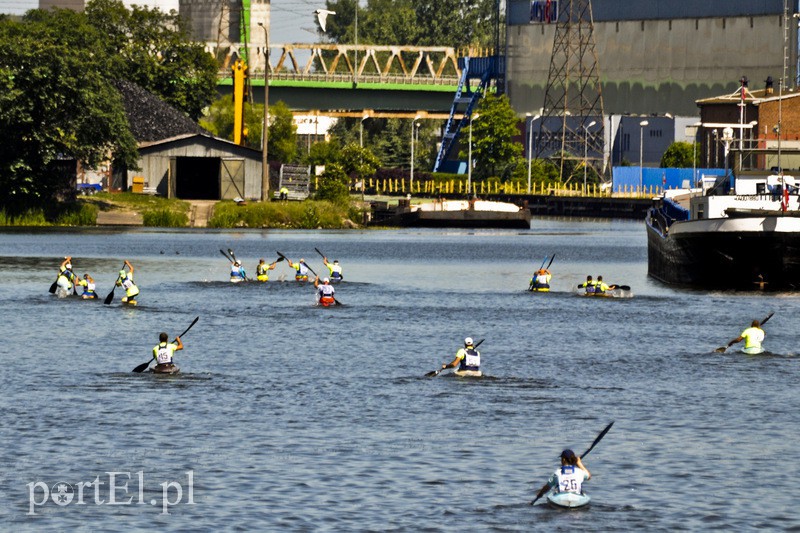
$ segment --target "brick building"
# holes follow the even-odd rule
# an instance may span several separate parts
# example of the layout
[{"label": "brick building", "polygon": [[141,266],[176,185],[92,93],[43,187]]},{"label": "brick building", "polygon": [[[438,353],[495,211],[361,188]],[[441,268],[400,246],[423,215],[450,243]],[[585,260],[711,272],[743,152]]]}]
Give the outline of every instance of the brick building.
[{"label": "brick building", "polygon": [[[733,130],[732,138],[729,142],[730,154],[729,164],[731,168],[740,166],[744,169],[768,169],[780,166],[788,171],[800,169],[800,92],[792,88],[784,89],[782,96],[771,78],[766,79],[762,88],[750,90],[747,85],[747,80],[743,77],[741,88],[731,94],[698,100],[701,127],[697,131],[701,164],[707,167],[721,168],[725,166],[725,130],[727,126]],[[778,123],[782,131],[779,140]]]}]

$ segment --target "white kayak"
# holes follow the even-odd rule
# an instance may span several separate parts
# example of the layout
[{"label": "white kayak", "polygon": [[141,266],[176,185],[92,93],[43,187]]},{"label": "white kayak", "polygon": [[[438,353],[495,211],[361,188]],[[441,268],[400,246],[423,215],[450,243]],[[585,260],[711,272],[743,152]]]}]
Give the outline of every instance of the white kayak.
[{"label": "white kayak", "polygon": [[481,377],[483,373],[479,370],[456,370],[453,372],[456,376],[461,377]]},{"label": "white kayak", "polygon": [[547,499],[550,504],[555,507],[562,508],[571,509],[583,507],[589,504],[590,500],[589,496],[585,494],[566,492],[552,492],[547,494]]},{"label": "white kayak", "polygon": [[765,351],[763,347],[759,346],[757,347],[742,348],[741,351],[742,353],[750,355],[757,355],[762,353]]}]

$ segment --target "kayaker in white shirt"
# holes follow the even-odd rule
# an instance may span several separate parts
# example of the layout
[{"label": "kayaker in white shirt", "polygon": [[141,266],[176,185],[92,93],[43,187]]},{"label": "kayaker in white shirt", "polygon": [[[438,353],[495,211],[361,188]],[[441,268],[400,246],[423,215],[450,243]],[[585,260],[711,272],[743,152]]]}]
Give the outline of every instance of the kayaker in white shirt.
[{"label": "kayaker in white shirt", "polygon": [[582,483],[592,478],[588,469],[584,466],[580,458],[570,449],[564,449],[561,454],[561,466],[542,487],[537,495],[537,499],[542,496],[550,490],[555,489],[557,493],[564,492],[582,494]]}]

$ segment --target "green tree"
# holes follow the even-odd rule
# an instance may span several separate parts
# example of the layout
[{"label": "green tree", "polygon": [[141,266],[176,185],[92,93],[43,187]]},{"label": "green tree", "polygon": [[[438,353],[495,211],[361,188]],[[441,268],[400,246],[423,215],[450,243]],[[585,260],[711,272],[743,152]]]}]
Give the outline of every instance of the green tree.
[{"label": "green tree", "polygon": [[341,151],[338,163],[348,175],[356,174],[360,179],[374,174],[376,170],[380,167],[380,161],[372,152],[368,147],[361,148],[358,144],[350,143],[343,147]]},{"label": "green tree", "polygon": [[317,187],[315,198],[319,200],[327,200],[338,203],[347,203],[349,200],[349,189],[348,185],[349,179],[345,169],[339,163],[329,163],[326,167],[324,172],[320,178]]},{"label": "green tree", "polygon": [[323,141],[312,144],[310,149],[310,153],[303,158],[305,164],[314,166],[321,165],[326,165],[340,160],[341,154],[341,148],[336,142],[328,141]]},{"label": "green tree", "polygon": [[268,153],[271,160],[276,160],[286,163],[294,162],[297,152],[297,128],[291,111],[284,102],[280,101],[269,107],[270,120],[269,124],[268,149]]},{"label": "green tree", "polygon": [[166,101],[196,121],[201,115],[203,110],[217,95],[216,79],[218,67],[213,57],[205,51],[203,43],[193,41],[185,22],[174,12],[166,14],[157,9],[135,6],[128,10],[120,0],[92,0],[87,4],[84,14],[89,23],[103,37],[95,44],[105,52],[109,62],[106,75],[131,81]]},{"label": "green tree", "polygon": [[424,0],[415,0],[416,19],[418,26],[419,40],[413,44],[420,46],[451,46],[456,48],[468,46],[494,47],[495,43],[494,31],[495,27],[495,8],[496,0],[439,0],[435,2]]},{"label": "green tree", "polygon": [[[511,106],[508,97],[504,95],[500,96],[488,94],[480,102],[476,110],[478,117],[472,120],[472,155],[475,162],[474,171],[479,178],[498,177],[504,181],[509,179],[520,158],[523,150],[521,144],[514,142],[513,138],[518,134],[518,126],[519,120]],[[466,149],[460,153],[460,157],[467,157]],[[467,139],[468,131],[464,131],[463,138]]]},{"label": "green tree", "polygon": [[94,46],[104,37],[79,14],[67,9],[50,12],[33,10],[20,22],[0,18],[0,88],[0,136],[4,139],[0,147],[0,186],[4,192],[2,203],[8,209],[20,211],[33,206],[50,203],[64,191],[65,182],[52,170],[54,163],[61,159],[77,159],[92,168],[110,156],[135,169],[137,158],[136,144],[130,131],[119,93],[111,84],[106,68],[109,62],[102,47]]},{"label": "green tree", "polygon": [[691,143],[679,141],[671,144],[664,153],[660,163],[660,167],[665,168],[691,168],[696,164],[697,158],[697,148],[695,143]]}]

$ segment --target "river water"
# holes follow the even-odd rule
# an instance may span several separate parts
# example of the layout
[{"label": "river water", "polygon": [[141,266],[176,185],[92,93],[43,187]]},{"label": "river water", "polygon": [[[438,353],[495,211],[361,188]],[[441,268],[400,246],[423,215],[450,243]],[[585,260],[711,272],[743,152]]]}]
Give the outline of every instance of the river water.
[{"label": "river water", "polygon": [[[759,528],[800,530],[800,518],[792,506],[798,492],[798,371],[796,326],[800,298],[793,294],[734,294],[675,291],[646,278],[646,235],[642,222],[534,219],[531,231],[452,230],[326,231],[11,230],[0,233],[0,317],[6,333],[0,354],[3,382],[0,463],[0,518],[6,530],[164,530],[363,531],[742,530]],[[341,308],[315,308],[313,286],[296,284],[286,263],[279,263],[268,285],[227,283],[228,263],[218,250],[232,248],[252,275],[259,256],[272,262],[278,250],[295,260],[303,256],[317,272],[325,270],[315,247],[342,263],[347,282],[336,287]],[[594,500],[586,511],[562,512],[528,502],[553,470],[564,446],[582,453],[611,420],[616,424],[585,460],[594,477],[585,487]],[[77,274],[91,273],[103,298],[110,290],[124,258],[133,262],[141,292],[138,308],[123,308],[119,288],[111,305],[48,294],[62,256],[70,254]],[[179,334],[198,315],[200,321],[183,337],[187,348],[175,356],[182,372],[174,378],[130,371],[149,358],[159,330]],[[422,377],[451,359],[466,335],[480,340],[485,378]],[[712,351],[771,310],[776,313],[766,326],[768,355],[756,357]],[[589,274],[632,287],[632,299],[593,299],[577,297],[572,289]],[[552,294],[525,292],[531,272],[554,253]]]}]

